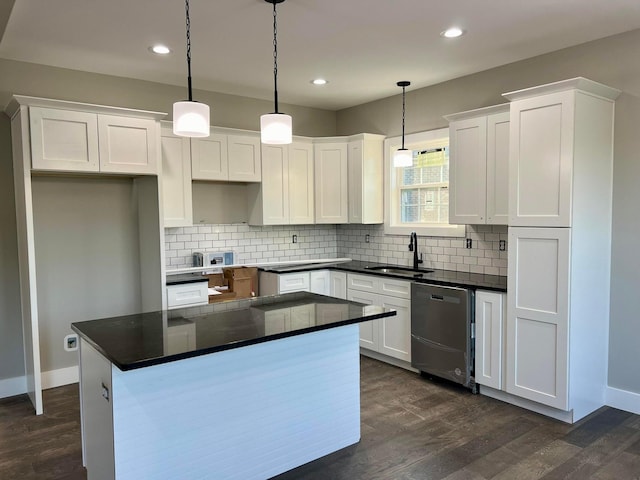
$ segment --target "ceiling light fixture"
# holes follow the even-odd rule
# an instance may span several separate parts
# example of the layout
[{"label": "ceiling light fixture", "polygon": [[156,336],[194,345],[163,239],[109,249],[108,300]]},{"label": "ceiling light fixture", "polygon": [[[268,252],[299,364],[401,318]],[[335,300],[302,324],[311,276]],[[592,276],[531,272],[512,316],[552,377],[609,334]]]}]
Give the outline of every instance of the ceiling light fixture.
[{"label": "ceiling light fixture", "polygon": [[188,100],[173,103],[173,132],[175,135],[188,137],[209,137],[210,116],[209,106],[192,100],[191,54],[190,24],[189,5],[189,0],[185,0],[186,18],[187,57],[188,77]]},{"label": "ceiling light fixture", "polygon": [[161,44],[157,44],[149,48],[153,53],[160,55],[166,55],[170,53],[172,51],[166,46]]},{"label": "ceiling light fixture", "polygon": [[441,31],[441,36],[445,37],[446,38],[456,38],[461,36],[465,33],[464,30],[463,30],[458,27],[452,27],[442,32]]},{"label": "ceiling light fixture", "polygon": [[399,81],[396,86],[402,87],[402,146],[394,154],[393,159],[394,167],[408,167],[413,165],[413,158],[412,151],[405,148],[404,138],[405,136],[405,88],[410,85],[410,81]]},{"label": "ceiling light fixture", "polygon": [[315,85],[325,85],[329,82],[328,81],[322,78],[312,79],[311,83]]},{"label": "ceiling light fixture", "polygon": [[260,120],[261,128],[261,142],[265,144],[288,144],[292,143],[292,116],[280,113],[278,109],[277,74],[278,73],[277,64],[277,19],[276,4],[285,2],[283,0],[264,0],[268,3],[273,4],[273,40],[274,52],[273,56],[274,60],[274,97],[275,111],[270,114],[266,114],[262,115]]}]

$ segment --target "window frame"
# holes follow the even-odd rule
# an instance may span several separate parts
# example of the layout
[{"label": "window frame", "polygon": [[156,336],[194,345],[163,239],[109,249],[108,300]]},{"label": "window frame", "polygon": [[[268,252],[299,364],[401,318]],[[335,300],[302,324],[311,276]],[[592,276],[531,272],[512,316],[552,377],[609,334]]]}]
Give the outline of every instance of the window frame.
[{"label": "window frame", "polygon": [[[462,237],[466,237],[466,225],[423,223],[408,225],[402,225],[400,221],[401,215],[399,206],[400,202],[400,191],[395,167],[392,166],[393,153],[402,146],[402,136],[386,138],[384,142],[384,158],[385,172],[384,233],[390,235],[407,235],[414,231],[421,236]],[[405,135],[405,147],[414,150],[422,150],[442,146],[442,139],[449,138],[449,131],[447,127],[433,130]]]}]

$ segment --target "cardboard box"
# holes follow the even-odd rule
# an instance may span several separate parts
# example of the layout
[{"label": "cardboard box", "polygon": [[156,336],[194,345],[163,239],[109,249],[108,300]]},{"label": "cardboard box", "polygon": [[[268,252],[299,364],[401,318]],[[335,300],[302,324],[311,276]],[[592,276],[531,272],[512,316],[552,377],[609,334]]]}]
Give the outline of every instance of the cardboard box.
[{"label": "cardboard box", "polygon": [[258,291],[258,282],[257,267],[234,267],[232,268],[224,268],[223,273],[224,277],[228,283],[230,290],[236,293],[236,298],[248,298],[256,296]]}]

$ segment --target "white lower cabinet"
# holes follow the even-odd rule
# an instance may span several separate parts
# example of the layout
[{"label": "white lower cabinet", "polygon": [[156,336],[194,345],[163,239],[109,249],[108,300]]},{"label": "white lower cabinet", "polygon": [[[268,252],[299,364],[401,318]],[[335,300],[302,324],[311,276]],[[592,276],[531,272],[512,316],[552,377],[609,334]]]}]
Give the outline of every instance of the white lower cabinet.
[{"label": "white lower cabinet", "polygon": [[204,305],[208,304],[208,285],[207,281],[193,282],[193,283],[169,285],[166,287],[167,299],[167,308],[169,309],[180,308],[189,306]]},{"label": "white lower cabinet", "polygon": [[369,275],[347,274],[347,300],[391,308],[397,311],[397,315],[392,317],[360,323],[360,346],[367,349],[407,362],[411,361],[411,353],[410,314],[411,310],[410,299],[410,288],[411,282]]},{"label": "white lower cabinet", "polygon": [[330,291],[331,287],[330,282],[330,270],[317,270],[309,272],[310,280],[310,285],[309,292],[325,295],[330,295]]},{"label": "white lower cabinet", "polygon": [[334,271],[330,271],[330,288],[329,295],[336,298],[343,299],[347,299],[347,276],[346,272]]},{"label": "white lower cabinet", "polygon": [[506,294],[498,292],[483,291],[477,290],[475,300],[475,379],[476,383],[500,390],[504,387],[503,376],[505,372],[503,365],[504,357],[503,353],[504,347],[504,324],[506,312]]}]

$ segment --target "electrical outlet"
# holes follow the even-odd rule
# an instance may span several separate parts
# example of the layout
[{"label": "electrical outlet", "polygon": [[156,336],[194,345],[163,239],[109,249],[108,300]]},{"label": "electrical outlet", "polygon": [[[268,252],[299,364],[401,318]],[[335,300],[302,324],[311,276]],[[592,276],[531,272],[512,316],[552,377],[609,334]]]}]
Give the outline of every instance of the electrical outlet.
[{"label": "electrical outlet", "polygon": [[70,334],[65,336],[64,341],[64,347],[65,351],[76,351],[78,348],[78,338],[76,334]]},{"label": "electrical outlet", "polygon": [[294,234],[292,237],[292,243],[295,243],[293,244],[297,243],[298,238],[297,235]]},{"label": "electrical outlet", "polygon": [[370,236],[371,235],[367,234],[365,236],[365,243],[370,243]]},{"label": "electrical outlet", "polygon": [[471,249],[472,247],[472,240],[471,238],[467,238],[466,241],[466,247],[467,249]]},{"label": "electrical outlet", "polygon": [[500,240],[499,243],[499,251],[505,251],[506,249],[506,241],[504,240]]}]

